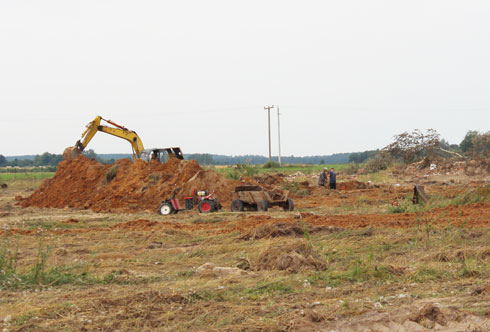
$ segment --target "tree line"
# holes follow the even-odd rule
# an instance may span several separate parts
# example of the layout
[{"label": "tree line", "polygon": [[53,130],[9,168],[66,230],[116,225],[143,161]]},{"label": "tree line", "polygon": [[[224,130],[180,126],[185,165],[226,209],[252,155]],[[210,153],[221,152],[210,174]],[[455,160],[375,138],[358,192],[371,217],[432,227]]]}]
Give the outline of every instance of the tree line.
[{"label": "tree line", "polygon": [[[459,144],[452,144],[441,138],[435,130],[429,129],[425,133],[419,130],[415,130],[411,132],[405,132],[395,136],[393,142],[382,149],[351,153],[340,153],[329,155],[305,156],[301,157],[295,156],[283,156],[281,159],[284,164],[337,164],[354,163],[359,164],[373,161],[410,163],[428,157],[443,156],[448,153],[464,154],[469,157],[490,157],[490,132],[481,132],[470,130]],[[232,165],[245,164],[258,165],[267,163],[269,158],[259,155],[250,155],[232,156],[203,153],[188,154],[185,159],[196,160],[202,165]],[[62,155],[46,152],[40,155],[9,157],[0,154],[0,167],[10,166],[14,167],[57,166],[63,159]],[[131,158],[130,154],[97,154],[90,148],[82,153],[89,158],[94,158],[100,162],[110,164],[121,158]],[[277,155],[272,160],[277,161]]]}]

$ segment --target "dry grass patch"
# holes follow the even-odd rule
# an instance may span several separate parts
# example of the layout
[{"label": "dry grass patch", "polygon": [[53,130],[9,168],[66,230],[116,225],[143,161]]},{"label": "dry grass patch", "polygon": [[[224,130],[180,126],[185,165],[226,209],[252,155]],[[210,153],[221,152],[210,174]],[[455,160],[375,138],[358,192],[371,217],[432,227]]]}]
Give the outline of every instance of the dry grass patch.
[{"label": "dry grass patch", "polygon": [[277,270],[286,271],[291,273],[295,273],[306,270],[315,270],[320,271],[326,269],[327,265],[313,249],[309,242],[302,240],[300,241],[270,243],[259,256],[254,264],[252,264],[251,269],[256,271],[267,270]]}]

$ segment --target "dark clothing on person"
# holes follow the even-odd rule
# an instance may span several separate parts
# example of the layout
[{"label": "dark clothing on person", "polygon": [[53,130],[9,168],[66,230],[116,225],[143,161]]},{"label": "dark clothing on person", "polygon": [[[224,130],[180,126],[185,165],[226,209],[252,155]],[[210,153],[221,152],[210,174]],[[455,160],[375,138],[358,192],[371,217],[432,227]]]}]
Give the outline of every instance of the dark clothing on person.
[{"label": "dark clothing on person", "polygon": [[327,174],[324,172],[322,172],[319,177],[318,184],[320,186],[325,186],[327,178]]},{"label": "dark clothing on person", "polygon": [[332,189],[336,190],[336,175],[335,171],[330,171],[329,174],[329,181],[330,189]]}]

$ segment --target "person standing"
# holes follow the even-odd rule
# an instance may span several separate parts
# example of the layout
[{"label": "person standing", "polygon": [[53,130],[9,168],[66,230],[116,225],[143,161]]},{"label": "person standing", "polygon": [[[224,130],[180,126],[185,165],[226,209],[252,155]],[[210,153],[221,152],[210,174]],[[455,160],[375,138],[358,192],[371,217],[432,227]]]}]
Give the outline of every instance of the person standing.
[{"label": "person standing", "polygon": [[328,168],[324,168],[322,173],[321,173],[319,177],[318,184],[320,186],[325,186],[328,176]]},{"label": "person standing", "polygon": [[333,166],[330,170],[329,175],[329,183],[330,189],[336,190],[336,174],[334,169]]}]

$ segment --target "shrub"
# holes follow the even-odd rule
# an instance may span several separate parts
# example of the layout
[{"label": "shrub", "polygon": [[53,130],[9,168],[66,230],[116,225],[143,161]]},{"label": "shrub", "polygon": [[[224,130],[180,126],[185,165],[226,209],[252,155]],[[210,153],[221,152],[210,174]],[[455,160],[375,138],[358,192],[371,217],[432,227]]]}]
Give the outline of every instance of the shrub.
[{"label": "shrub", "polygon": [[263,168],[280,168],[280,164],[278,162],[274,161],[270,161],[266,162],[263,166]]},{"label": "shrub", "polygon": [[106,174],[105,178],[107,183],[111,182],[116,176],[118,171],[119,165],[114,165],[110,167]]},{"label": "shrub", "polygon": [[283,190],[287,190],[291,192],[292,193],[297,193],[300,189],[300,184],[297,182],[285,182],[285,183],[282,188]]},{"label": "shrub", "polygon": [[371,173],[375,173],[380,171],[385,170],[390,166],[391,162],[390,158],[386,156],[384,156],[378,155],[378,156],[374,158],[367,161],[365,165],[365,169],[369,172]]}]

